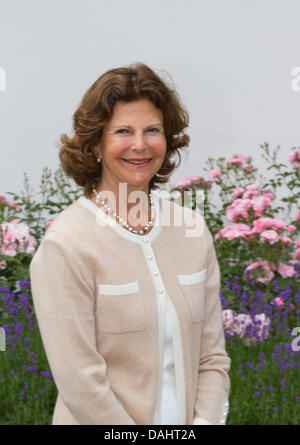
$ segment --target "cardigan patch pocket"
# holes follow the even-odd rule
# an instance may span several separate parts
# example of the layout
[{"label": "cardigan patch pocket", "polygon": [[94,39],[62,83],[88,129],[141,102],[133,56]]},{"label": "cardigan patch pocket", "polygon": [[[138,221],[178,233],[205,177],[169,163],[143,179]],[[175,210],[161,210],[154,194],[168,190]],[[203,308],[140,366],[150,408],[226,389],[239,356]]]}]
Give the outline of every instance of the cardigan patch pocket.
[{"label": "cardigan patch pocket", "polygon": [[193,323],[199,323],[205,319],[205,294],[206,278],[206,274],[207,268],[193,274],[185,274],[177,275],[180,284],[189,306],[191,313],[191,318]]},{"label": "cardigan patch pocket", "polygon": [[138,281],[115,285],[104,284],[98,285],[99,294],[98,295],[98,324],[99,332],[104,333],[125,333],[141,331],[145,329],[145,310],[143,297],[140,292],[139,283],[138,285]]}]

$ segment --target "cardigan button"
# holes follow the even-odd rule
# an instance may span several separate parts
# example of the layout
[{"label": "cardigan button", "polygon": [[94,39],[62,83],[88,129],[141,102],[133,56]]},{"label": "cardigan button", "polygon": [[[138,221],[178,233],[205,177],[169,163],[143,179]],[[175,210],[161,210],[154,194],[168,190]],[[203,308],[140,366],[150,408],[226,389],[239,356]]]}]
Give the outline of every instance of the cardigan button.
[{"label": "cardigan button", "polygon": [[143,238],[143,242],[148,243],[150,241],[147,239]]},{"label": "cardigan button", "polygon": [[155,276],[158,276],[159,274],[156,270],[154,273]]},{"label": "cardigan button", "polygon": [[162,289],[159,289],[159,293],[162,294],[164,293],[164,289],[160,288]]},{"label": "cardigan button", "polygon": [[152,260],[150,259],[153,259],[153,257],[154,256],[150,255],[149,254],[148,259]]}]

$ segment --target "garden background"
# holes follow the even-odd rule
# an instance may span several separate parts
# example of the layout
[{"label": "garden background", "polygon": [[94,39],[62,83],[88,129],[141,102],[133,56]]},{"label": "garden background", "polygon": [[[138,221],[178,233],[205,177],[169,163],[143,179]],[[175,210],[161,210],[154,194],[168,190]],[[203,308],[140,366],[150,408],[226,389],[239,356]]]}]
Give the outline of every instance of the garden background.
[{"label": "garden background", "polygon": [[[261,145],[262,154],[269,166],[270,178],[260,175],[252,157],[235,153],[228,161],[222,156],[217,159],[209,158],[204,168],[206,175],[185,176],[160,192],[169,194],[169,199],[191,206],[194,210],[202,213],[214,237],[216,250],[221,272],[221,298],[223,310],[223,322],[226,339],[226,349],[232,360],[230,373],[231,383],[230,406],[227,424],[267,424],[296,425],[300,423],[300,280],[299,275],[300,253],[300,148],[293,148],[287,158],[287,164],[277,163],[278,148],[272,151],[266,142]],[[40,192],[34,193],[25,173],[22,195],[17,195],[10,192],[0,197],[0,312],[2,329],[5,333],[7,349],[0,353],[0,424],[50,424],[57,395],[57,391],[43,347],[35,314],[30,289],[29,265],[33,255],[46,231],[58,213],[69,205],[82,194],[82,189],[74,187],[60,168],[54,174],[46,167],[41,178]],[[289,194],[280,200],[280,205],[276,205],[277,190],[284,184],[289,190]],[[215,209],[213,196],[218,192],[223,204],[220,210]],[[284,219],[277,219],[278,212],[283,210],[287,213]],[[198,191],[204,200],[198,199]]]}]

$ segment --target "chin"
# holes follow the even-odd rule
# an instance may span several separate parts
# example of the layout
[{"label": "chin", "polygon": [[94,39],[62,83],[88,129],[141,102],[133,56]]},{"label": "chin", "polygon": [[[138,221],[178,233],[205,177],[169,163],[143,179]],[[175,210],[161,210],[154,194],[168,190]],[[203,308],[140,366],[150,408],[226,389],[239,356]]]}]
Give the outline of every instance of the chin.
[{"label": "chin", "polygon": [[149,176],[148,178],[144,179],[139,179],[141,180],[134,179],[126,181],[128,184],[129,185],[138,187],[142,187],[148,185],[152,177]]}]

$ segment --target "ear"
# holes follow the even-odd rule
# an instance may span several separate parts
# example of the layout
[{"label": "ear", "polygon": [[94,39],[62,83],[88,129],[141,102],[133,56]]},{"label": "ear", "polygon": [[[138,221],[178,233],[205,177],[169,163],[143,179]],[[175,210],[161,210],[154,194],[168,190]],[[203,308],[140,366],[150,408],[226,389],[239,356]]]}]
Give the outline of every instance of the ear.
[{"label": "ear", "polygon": [[98,144],[96,145],[92,147],[91,146],[91,151],[94,156],[97,157],[101,158],[102,156],[101,151],[100,144]]}]

